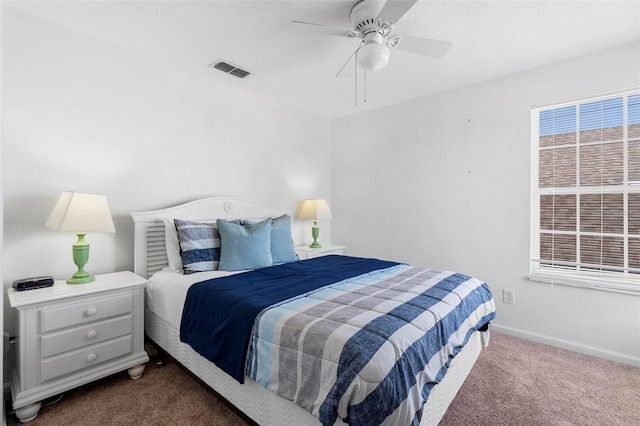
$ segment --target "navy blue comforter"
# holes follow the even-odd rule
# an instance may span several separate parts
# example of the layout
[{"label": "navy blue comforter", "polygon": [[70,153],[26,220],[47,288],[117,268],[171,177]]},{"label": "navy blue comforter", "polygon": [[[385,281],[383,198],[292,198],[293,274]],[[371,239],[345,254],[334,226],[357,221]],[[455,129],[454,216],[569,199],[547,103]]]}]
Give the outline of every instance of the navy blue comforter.
[{"label": "navy blue comforter", "polygon": [[265,268],[221,278],[212,279],[195,284],[189,288],[183,311],[180,330],[181,341],[187,343],[197,352],[211,361],[238,381],[243,384],[245,373],[245,361],[252,329],[255,319],[259,313],[270,306],[329,285],[376,270],[388,268],[399,264],[395,262],[343,256],[332,255]]}]

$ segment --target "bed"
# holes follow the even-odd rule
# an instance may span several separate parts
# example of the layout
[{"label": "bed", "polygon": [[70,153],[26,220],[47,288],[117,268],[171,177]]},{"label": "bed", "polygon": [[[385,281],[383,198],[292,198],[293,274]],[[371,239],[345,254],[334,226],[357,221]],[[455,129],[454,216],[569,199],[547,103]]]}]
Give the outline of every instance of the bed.
[{"label": "bed", "polygon": [[[322,294],[331,293],[332,303],[336,292],[343,292],[344,288],[368,288],[361,281],[371,281],[375,275],[376,282],[390,282],[406,272],[407,265],[391,263],[371,264],[384,261],[336,256],[281,264],[250,272],[241,270],[226,272],[217,270],[186,274],[180,273],[175,253],[179,246],[173,219],[203,223],[214,223],[219,219],[231,222],[241,220],[254,224],[281,217],[284,213],[244,199],[226,197],[214,197],[194,201],[165,209],[132,213],[134,224],[134,269],[136,273],[150,279],[147,289],[145,316],[145,332],[152,341],[253,421],[262,425],[317,425],[328,422],[327,417],[320,415],[323,397],[315,406],[301,404],[305,409],[280,396],[284,393],[277,390],[279,384],[262,364],[275,365],[279,359],[264,361],[254,353],[260,346],[264,346],[264,332],[258,336],[257,330],[271,329],[257,321],[247,349],[246,375],[239,378],[213,364],[210,353],[195,350],[196,344],[183,343],[185,332],[183,320],[190,312],[189,297],[193,297],[194,289],[214,285],[218,288],[225,283],[263,271],[278,283],[280,273],[292,275],[307,274],[308,269],[321,270],[343,262],[347,269],[369,268],[370,272],[328,285],[321,282],[315,290],[306,291],[302,298],[289,299],[287,295],[271,309],[260,312],[260,321],[268,321],[264,317],[274,316],[276,323],[289,322],[276,319],[289,309],[290,304],[308,303],[314,306],[324,306],[318,300]],[[495,308],[491,299],[484,301],[479,315],[485,320],[469,319],[464,320],[484,327],[464,329],[464,346],[454,342],[449,354],[446,368],[441,368],[437,384],[431,388],[424,407],[419,410],[422,416],[407,420],[406,424],[437,425],[473,366],[483,346],[488,343],[488,327],[483,323],[493,318]],[[467,276],[459,288],[473,285],[485,291],[487,285]],[[352,406],[345,407],[336,402],[336,415],[343,417],[348,413],[357,412]],[[365,389],[367,380],[350,386],[349,391]],[[383,424],[398,423],[391,415]],[[345,424],[341,419],[336,418],[335,425]],[[462,276],[451,273],[449,280]],[[271,314],[277,311],[276,307],[282,307],[280,314]],[[280,353],[269,345],[269,352]],[[353,396],[344,396],[346,400],[358,399]],[[420,271],[419,274],[430,274],[430,270]],[[371,314],[365,310],[360,316]],[[375,394],[369,390],[363,390],[367,394]],[[305,393],[298,389],[293,394]]]}]

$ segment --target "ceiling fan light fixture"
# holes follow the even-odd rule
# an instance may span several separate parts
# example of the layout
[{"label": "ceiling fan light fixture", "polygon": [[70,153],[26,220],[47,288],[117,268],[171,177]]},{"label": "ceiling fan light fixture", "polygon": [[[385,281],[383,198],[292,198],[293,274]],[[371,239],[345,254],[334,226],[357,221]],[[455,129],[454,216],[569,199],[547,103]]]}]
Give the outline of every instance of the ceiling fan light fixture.
[{"label": "ceiling fan light fixture", "polygon": [[368,71],[375,71],[380,69],[387,65],[390,57],[390,53],[389,49],[385,44],[372,42],[366,44],[360,48],[357,55],[358,57],[358,65]]}]

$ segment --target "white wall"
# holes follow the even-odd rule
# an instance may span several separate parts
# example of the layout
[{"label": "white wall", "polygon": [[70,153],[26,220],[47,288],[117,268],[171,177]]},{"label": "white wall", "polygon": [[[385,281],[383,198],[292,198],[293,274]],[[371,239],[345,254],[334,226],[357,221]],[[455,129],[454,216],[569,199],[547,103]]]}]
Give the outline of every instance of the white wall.
[{"label": "white wall", "polygon": [[[133,226],[129,212],[156,209],[205,196],[226,195],[249,198],[294,215],[297,201],[310,197],[330,198],[330,125],[328,121],[249,93],[209,77],[214,71],[180,70],[35,17],[4,7],[3,95],[2,162],[2,184],[4,188],[4,235],[3,276],[5,289],[17,278],[40,275],[51,275],[60,280],[75,272],[70,250],[76,235],[46,230],[44,224],[60,193],[69,190],[107,195],[117,230],[117,234],[87,234],[87,240],[91,245],[91,257],[86,268],[91,273],[133,269]],[[293,235],[296,242],[310,241],[310,222],[298,225]],[[323,235],[331,236],[328,224],[323,227]],[[10,319],[4,327],[13,328]]]},{"label": "white wall", "polygon": [[[453,270],[480,277],[490,284],[498,305],[496,324],[499,330],[633,364],[640,365],[640,297],[571,287],[553,286],[528,281],[530,170],[530,106],[560,102],[640,85],[640,45],[628,45],[445,93],[332,121],[332,180],[333,242],[348,245],[347,253],[393,259],[417,265]],[[502,304],[502,289],[514,289],[515,305]]]},{"label": "white wall", "polygon": [[[3,222],[3,212],[2,189],[1,180],[0,183],[0,260],[2,256]],[[6,425],[6,418],[5,413],[4,398],[2,398],[0,405],[0,424]],[[0,56],[1,58],[3,47],[3,40],[1,28],[2,28],[3,16],[3,9],[0,5]],[[0,293],[0,318],[4,318],[4,287]],[[2,61],[0,61],[0,99],[2,99],[2,88],[3,72]],[[0,136],[2,133],[2,107],[0,104]],[[0,383],[4,385],[4,367],[0,372]],[[4,341],[3,337],[2,354],[3,366],[4,364],[4,354],[5,352]],[[0,265],[0,283],[2,280],[3,274],[2,269],[3,271],[2,265]],[[1,153],[2,147],[0,142],[0,165],[2,157]]]}]

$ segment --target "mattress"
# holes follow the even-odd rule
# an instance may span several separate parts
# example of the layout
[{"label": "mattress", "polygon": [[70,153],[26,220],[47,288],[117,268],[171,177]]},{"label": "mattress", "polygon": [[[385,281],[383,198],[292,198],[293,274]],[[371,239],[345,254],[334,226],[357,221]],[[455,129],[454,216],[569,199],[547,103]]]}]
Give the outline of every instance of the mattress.
[{"label": "mattress", "polygon": [[147,290],[147,309],[174,328],[179,331],[184,304],[189,287],[198,282],[210,279],[232,275],[244,271],[236,271],[232,272],[216,270],[216,271],[201,272],[196,274],[183,274],[174,270],[165,269],[156,273],[149,279]]}]

